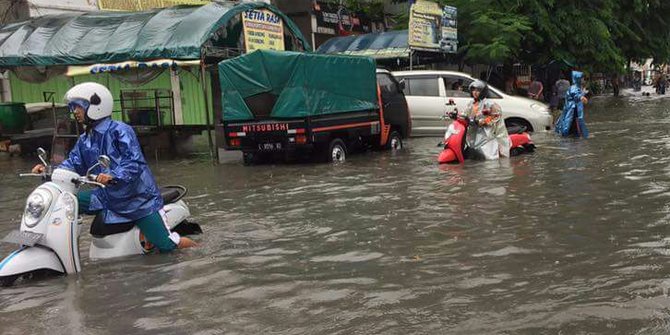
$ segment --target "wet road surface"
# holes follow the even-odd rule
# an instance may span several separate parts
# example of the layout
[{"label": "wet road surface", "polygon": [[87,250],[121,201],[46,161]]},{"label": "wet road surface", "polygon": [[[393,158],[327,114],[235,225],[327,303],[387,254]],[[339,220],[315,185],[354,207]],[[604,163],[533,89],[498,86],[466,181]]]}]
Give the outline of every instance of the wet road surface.
[{"label": "wet road surface", "polygon": [[[592,138],[586,140],[562,139],[551,133],[533,135],[539,150],[534,154],[495,162],[469,161],[461,166],[436,166],[436,138],[413,138],[402,153],[368,153],[351,157],[341,166],[306,164],[244,166],[240,164],[213,166],[203,159],[174,160],[151,163],[156,176],[161,184],[183,184],[189,188],[188,202],[195,221],[201,224],[205,234],[197,237],[201,247],[166,255],[153,255],[94,262],[87,259],[89,236],[82,234],[82,275],[18,283],[15,287],[0,289],[0,334],[118,334],[122,333],[171,334],[554,334],[667,334],[670,326],[670,100],[634,98],[599,98],[586,110]],[[38,182],[14,177],[36,163],[31,159],[11,159],[3,154],[0,160],[0,236],[17,228],[25,198]],[[11,245],[0,245],[2,257],[12,251]]]}]

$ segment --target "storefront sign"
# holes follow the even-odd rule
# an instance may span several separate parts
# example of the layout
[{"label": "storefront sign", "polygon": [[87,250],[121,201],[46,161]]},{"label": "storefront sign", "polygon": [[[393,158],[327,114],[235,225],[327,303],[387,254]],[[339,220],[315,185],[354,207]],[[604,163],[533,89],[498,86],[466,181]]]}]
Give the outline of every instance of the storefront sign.
[{"label": "storefront sign", "polygon": [[322,34],[345,36],[349,35],[367,33],[371,32],[371,22],[364,14],[351,12],[344,6],[323,1],[314,1],[314,14],[316,18],[316,32]]},{"label": "storefront sign", "polygon": [[246,52],[250,52],[259,49],[284,50],[284,33],[283,22],[280,16],[268,10],[251,10],[247,11],[242,14],[243,27],[245,39]]},{"label": "storefront sign", "polygon": [[455,7],[447,6],[442,8],[436,3],[424,0],[419,0],[411,6],[410,10],[409,33],[408,40],[410,47],[421,50],[449,52],[456,52],[457,46],[457,22],[456,17],[457,11]]},{"label": "storefront sign", "polygon": [[180,5],[203,5],[211,3],[211,0],[97,0],[98,5],[100,10],[113,11],[140,11],[158,8],[170,7]]},{"label": "storefront sign", "polygon": [[440,43],[440,47],[443,52],[453,53],[457,52],[458,45],[457,22],[457,8],[450,6],[446,6],[443,8],[442,21],[442,37]]}]

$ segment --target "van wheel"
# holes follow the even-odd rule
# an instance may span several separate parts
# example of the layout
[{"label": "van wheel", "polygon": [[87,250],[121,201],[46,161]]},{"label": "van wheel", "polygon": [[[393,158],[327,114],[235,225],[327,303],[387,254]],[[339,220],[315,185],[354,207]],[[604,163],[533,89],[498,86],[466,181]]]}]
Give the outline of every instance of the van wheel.
[{"label": "van wheel", "polygon": [[529,122],[523,119],[519,118],[509,118],[504,121],[506,128],[525,128],[525,131],[529,132],[533,132],[533,128]]},{"label": "van wheel", "polygon": [[403,145],[402,138],[399,132],[394,130],[393,130],[389,136],[389,137],[385,146],[385,149],[392,150],[390,151],[395,151],[403,149]]},{"label": "van wheel", "polygon": [[330,163],[341,163],[346,161],[347,148],[344,142],[341,139],[337,138],[332,140],[331,141],[326,152],[326,161]]}]

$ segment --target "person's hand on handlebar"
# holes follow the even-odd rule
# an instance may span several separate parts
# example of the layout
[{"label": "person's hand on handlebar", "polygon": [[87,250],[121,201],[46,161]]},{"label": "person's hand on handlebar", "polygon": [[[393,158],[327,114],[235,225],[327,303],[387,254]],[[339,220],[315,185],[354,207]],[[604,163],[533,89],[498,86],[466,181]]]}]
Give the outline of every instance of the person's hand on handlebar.
[{"label": "person's hand on handlebar", "polygon": [[447,112],[447,116],[452,119],[456,119],[458,115],[458,111],[455,107],[455,109],[449,112]]},{"label": "person's hand on handlebar", "polygon": [[103,173],[99,173],[96,178],[96,182],[100,183],[104,185],[107,185],[113,182],[114,177],[108,174]]},{"label": "person's hand on handlebar", "polygon": [[36,164],[31,171],[34,174],[39,174],[44,173],[46,169],[44,165],[40,164]]}]

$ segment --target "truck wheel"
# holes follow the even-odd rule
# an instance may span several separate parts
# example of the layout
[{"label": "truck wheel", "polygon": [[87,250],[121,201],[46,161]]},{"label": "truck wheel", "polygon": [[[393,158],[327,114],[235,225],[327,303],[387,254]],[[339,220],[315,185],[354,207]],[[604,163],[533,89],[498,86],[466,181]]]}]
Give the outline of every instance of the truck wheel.
[{"label": "truck wheel", "polygon": [[345,161],[347,152],[346,145],[341,139],[337,138],[330,141],[329,148],[326,152],[326,161],[330,163],[341,163]]},{"label": "truck wheel", "polygon": [[254,161],[254,154],[250,152],[244,152],[243,155],[243,163],[246,167],[247,166],[253,165]]},{"label": "truck wheel", "polygon": [[398,131],[393,130],[389,136],[388,140],[385,146],[386,149],[394,151],[401,150],[403,147],[402,137]]}]

